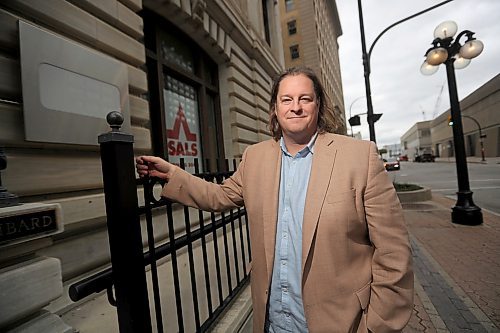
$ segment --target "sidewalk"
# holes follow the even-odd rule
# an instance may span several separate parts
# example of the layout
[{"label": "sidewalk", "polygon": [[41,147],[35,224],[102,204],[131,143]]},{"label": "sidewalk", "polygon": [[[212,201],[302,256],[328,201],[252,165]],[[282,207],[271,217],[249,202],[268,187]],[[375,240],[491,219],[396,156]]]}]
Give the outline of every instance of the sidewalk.
[{"label": "sidewalk", "polygon": [[[485,159],[483,162],[481,157],[473,156],[469,156],[466,158],[468,163],[472,163],[493,164],[500,164],[500,157],[485,157]],[[455,163],[455,157],[436,157],[434,162],[442,162]]]},{"label": "sidewalk", "polygon": [[441,196],[433,195],[433,199],[425,202],[403,204],[413,252],[415,276],[415,292],[414,311],[409,324],[403,332],[500,332],[500,215],[483,211],[484,224],[477,226],[464,226],[451,223],[451,209],[455,201]]}]

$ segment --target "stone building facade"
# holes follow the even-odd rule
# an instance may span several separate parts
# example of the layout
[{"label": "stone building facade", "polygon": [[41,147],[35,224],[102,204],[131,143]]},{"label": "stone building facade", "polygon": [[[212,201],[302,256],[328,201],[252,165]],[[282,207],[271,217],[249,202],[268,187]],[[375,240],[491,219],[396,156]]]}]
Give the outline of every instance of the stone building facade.
[{"label": "stone building facade", "polygon": [[430,125],[431,121],[416,122],[412,127],[405,132],[401,138],[401,155],[406,155],[410,160],[414,160],[418,156],[423,154],[432,153],[431,134]]},{"label": "stone building facade", "polygon": [[[179,157],[210,159],[240,157],[248,145],[270,138],[267,128],[269,95],[272,77],[284,68],[284,62],[278,6],[274,1],[219,0],[215,1],[197,0],[53,0],[47,1],[5,0],[0,3],[0,135],[0,143],[7,162],[0,172],[2,188],[18,196],[21,205],[0,205],[0,217],[7,218],[32,212],[48,211],[58,223],[52,231],[15,238],[12,225],[2,225],[0,248],[0,332],[21,327],[40,332],[39,328],[50,322],[52,332],[69,331],[69,326],[56,316],[74,306],[68,297],[67,288],[70,283],[110,264],[104,200],[97,133],[109,130],[104,120],[108,111],[119,110],[125,115],[124,129],[135,136],[134,147],[136,154],[157,154],[176,162]],[[165,239],[166,234],[159,234],[158,239]]]}]

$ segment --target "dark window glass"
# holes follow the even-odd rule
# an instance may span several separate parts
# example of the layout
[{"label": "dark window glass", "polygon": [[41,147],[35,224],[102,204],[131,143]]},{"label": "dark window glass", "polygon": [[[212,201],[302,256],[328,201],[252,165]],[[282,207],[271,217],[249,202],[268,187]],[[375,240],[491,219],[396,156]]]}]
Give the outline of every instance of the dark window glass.
[{"label": "dark window glass", "polygon": [[297,45],[293,45],[291,46],[290,47],[290,54],[292,59],[296,59],[300,57],[299,52],[299,46]]},{"label": "dark window glass", "polygon": [[263,20],[264,26],[265,38],[268,44],[271,45],[270,31],[269,22],[268,8],[267,4],[268,0],[262,0]]},{"label": "dark window glass", "polygon": [[208,160],[215,160],[223,158],[223,146],[218,87],[217,66],[203,50],[186,35],[164,19],[149,11],[145,10],[143,16],[145,27],[145,37],[147,64],[152,141],[155,154],[169,159],[172,163],[179,164],[181,157],[185,160],[186,168],[189,172],[194,172],[193,163],[195,158],[202,159],[201,170],[210,167],[204,163]]},{"label": "dark window glass", "polygon": [[287,23],[288,29],[289,36],[290,35],[296,34],[297,30],[296,25],[296,20],[294,20]]}]

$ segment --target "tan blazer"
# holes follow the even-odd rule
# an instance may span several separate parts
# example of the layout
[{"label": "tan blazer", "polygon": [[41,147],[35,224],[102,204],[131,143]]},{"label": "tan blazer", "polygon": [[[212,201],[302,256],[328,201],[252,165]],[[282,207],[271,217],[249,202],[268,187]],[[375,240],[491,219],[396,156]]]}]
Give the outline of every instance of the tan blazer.
[{"label": "tan blazer", "polygon": [[[413,278],[411,255],[407,232],[403,222],[402,210],[393,186],[378,156],[375,144],[334,134],[321,134],[316,140],[304,214],[302,254],[302,296],[309,332],[365,332],[369,330],[376,333],[401,331],[411,317],[413,300]],[[219,211],[245,204],[249,218],[252,253],[252,265],[251,282],[253,306],[253,332],[263,332],[269,288],[272,274],[277,218],[281,160],[281,150],[277,141],[269,140],[249,147],[245,152],[240,166],[233,176],[220,185],[206,182],[178,169],[163,190],[162,195],[188,205],[205,210]]]}]

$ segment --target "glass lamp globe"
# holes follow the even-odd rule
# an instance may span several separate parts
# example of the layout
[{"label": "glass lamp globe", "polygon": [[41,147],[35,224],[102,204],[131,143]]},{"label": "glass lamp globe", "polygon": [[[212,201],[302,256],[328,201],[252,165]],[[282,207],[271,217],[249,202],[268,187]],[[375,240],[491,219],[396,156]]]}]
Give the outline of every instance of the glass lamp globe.
[{"label": "glass lamp globe", "polygon": [[460,49],[459,53],[461,57],[468,59],[471,59],[476,57],[483,51],[484,45],[481,41],[477,40],[473,40],[467,41]]},{"label": "glass lamp globe", "polygon": [[447,59],[448,55],[447,49],[440,47],[431,50],[427,53],[426,58],[427,63],[434,66],[441,64]]},{"label": "glass lamp globe", "polygon": [[453,21],[445,21],[440,24],[435,28],[434,33],[434,38],[438,38],[443,39],[450,37],[453,37],[457,32],[458,28],[457,24]]},{"label": "glass lamp globe", "polygon": [[453,64],[455,69],[462,69],[466,67],[470,64],[471,60],[469,59],[464,58],[460,56],[456,56]]},{"label": "glass lamp globe", "polygon": [[424,61],[420,68],[421,73],[424,75],[432,75],[437,72],[437,71],[439,68],[439,66],[435,66],[431,65],[426,61]]}]

